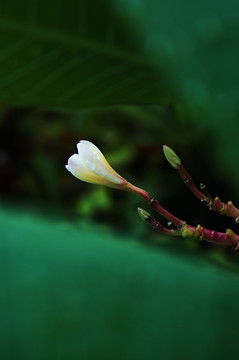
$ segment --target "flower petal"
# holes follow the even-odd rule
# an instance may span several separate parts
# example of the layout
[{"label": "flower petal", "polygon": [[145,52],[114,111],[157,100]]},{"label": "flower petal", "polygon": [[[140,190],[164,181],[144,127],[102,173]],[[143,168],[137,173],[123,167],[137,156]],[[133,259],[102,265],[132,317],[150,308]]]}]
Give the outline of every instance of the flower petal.
[{"label": "flower petal", "polygon": [[68,165],[66,165],[66,169],[71,172],[74,176],[83,181],[85,181],[91,183],[97,184],[101,183],[101,177],[97,175],[88,168],[82,160],[80,156],[77,154],[73,154],[68,160]]},{"label": "flower petal", "polygon": [[124,179],[118,174],[113,170],[106,160],[103,155],[96,146],[89,142],[85,143],[87,141],[84,141],[77,144],[78,151],[82,162],[86,165],[87,168],[97,175],[112,183],[117,184],[121,184],[126,182],[126,180]]},{"label": "flower petal", "polygon": [[95,145],[88,141],[82,139],[77,145],[78,150],[78,154],[75,154],[70,157],[66,166],[66,169],[71,172],[74,176],[83,181],[95,184],[100,184],[119,189],[126,190],[129,188],[129,184],[127,180],[123,178],[113,170],[101,152]]},{"label": "flower petal", "polygon": [[89,141],[85,140],[81,140],[77,145],[78,152],[81,147],[80,144],[82,144],[89,148],[91,150],[97,155],[98,155],[108,168],[118,176],[122,178],[109,164],[103,154],[99,149],[99,148],[94,145],[94,144]]},{"label": "flower petal", "polygon": [[106,160],[104,156],[100,150],[99,150],[97,146],[96,146],[92,143],[89,141],[85,140],[81,140],[77,145],[77,148],[79,153],[79,149],[78,147],[80,144],[84,144],[86,146],[94,152],[99,155]]}]

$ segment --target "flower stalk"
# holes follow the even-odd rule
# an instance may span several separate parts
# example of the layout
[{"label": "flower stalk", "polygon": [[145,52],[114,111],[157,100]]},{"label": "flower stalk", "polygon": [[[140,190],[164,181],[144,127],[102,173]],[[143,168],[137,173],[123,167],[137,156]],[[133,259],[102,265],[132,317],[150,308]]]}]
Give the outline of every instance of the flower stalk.
[{"label": "flower stalk", "polygon": [[129,191],[133,192],[139,195],[156,211],[165,218],[173,223],[178,227],[180,227],[183,225],[184,221],[180,219],[168,211],[163,207],[161,206],[157,200],[152,197],[149,193],[144,190],[137,187],[129,183],[128,185],[129,189]]}]

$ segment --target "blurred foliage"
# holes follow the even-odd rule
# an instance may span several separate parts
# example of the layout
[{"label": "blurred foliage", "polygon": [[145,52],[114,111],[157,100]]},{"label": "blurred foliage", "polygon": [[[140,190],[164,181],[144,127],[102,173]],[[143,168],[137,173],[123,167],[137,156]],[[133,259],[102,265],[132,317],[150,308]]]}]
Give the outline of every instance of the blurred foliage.
[{"label": "blurred foliage", "polygon": [[156,70],[151,65],[147,58],[141,54],[140,49],[139,35],[134,32],[130,23],[125,23],[117,13],[114,3],[102,0],[92,2],[73,0],[68,4],[58,0],[52,0],[50,4],[46,2],[40,2],[29,4],[28,0],[23,1],[16,6],[16,0],[12,0],[1,4],[0,26],[2,30],[0,38],[2,45],[0,53],[1,67],[1,73],[0,93],[3,101],[19,104],[31,104],[52,107],[74,109],[107,105],[113,105],[117,103],[148,102],[153,103],[159,98],[166,95],[167,86],[161,71],[158,79],[155,74]]},{"label": "blurred foliage", "polygon": [[[2,301],[6,327],[0,329],[5,335],[1,338],[6,351],[4,359],[38,358],[75,359],[80,357],[84,360],[99,358],[130,359],[159,359],[158,354],[169,359],[212,358],[217,353],[217,358],[234,358],[238,295],[235,276],[238,272],[238,254],[209,244],[160,237],[138,219],[136,207],[146,207],[142,200],[135,195],[83,183],[71,176],[64,168],[69,156],[76,152],[76,143],[82,139],[90,140],[101,149],[112,166],[129,181],[147,190],[176,215],[195,225],[199,223],[221,231],[230,228],[236,231],[234,221],[209,212],[185,188],[175,172],[165,161],[162,151],[162,144],[172,146],[182,159],[196,181],[206,183],[212,195],[237,203],[239,197],[238,142],[238,61],[239,6],[235,0],[224,2],[202,0],[198,3],[188,1],[124,0],[62,1],[10,0],[0,3],[0,184],[1,208],[14,207],[18,213],[35,213],[64,224],[61,231],[42,222],[38,217],[34,220],[3,211],[0,215],[3,276]],[[92,351],[87,347],[92,330],[95,347]],[[26,341],[30,336],[32,345],[30,349]],[[96,275],[105,266],[106,272]],[[38,262],[33,261],[39,251]],[[145,245],[136,245],[141,240]],[[22,325],[27,330],[21,333]]]},{"label": "blurred foliage", "polygon": [[22,215],[2,212],[0,219],[1,232],[4,236],[1,242],[1,271],[0,310],[1,318],[0,335],[1,353],[4,359],[82,359],[86,360],[107,359],[143,360],[148,359],[184,359],[237,358],[237,320],[239,315],[238,304],[238,277],[214,267],[196,253],[190,258],[184,255],[179,258],[175,252],[154,251],[128,239],[128,245],[101,229],[96,232],[91,230],[75,229],[65,222],[57,223],[43,221],[28,214]]}]

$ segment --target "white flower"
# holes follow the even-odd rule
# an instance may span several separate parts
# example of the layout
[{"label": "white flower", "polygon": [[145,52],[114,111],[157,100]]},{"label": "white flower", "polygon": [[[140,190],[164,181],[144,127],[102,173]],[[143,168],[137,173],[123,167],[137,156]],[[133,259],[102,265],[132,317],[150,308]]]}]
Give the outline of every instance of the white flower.
[{"label": "white flower", "polygon": [[82,140],[77,144],[78,154],[73,154],[68,160],[68,164],[66,165],[66,169],[71,172],[74,176],[83,181],[90,183],[96,184],[100,184],[115,188],[122,188],[127,187],[129,183],[112,169],[99,149],[92,143],[86,140]]}]

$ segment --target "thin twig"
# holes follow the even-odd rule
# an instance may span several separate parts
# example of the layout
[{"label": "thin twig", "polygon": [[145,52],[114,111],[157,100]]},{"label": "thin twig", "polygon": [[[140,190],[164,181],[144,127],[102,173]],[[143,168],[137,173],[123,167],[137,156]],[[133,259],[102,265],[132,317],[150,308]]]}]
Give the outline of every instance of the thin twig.
[{"label": "thin twig", "polygon": [[195,196],[200,199],[202,203],[209,207],[210,210],[216,211],[223,215],[234,218],[236,223],[239,223],[239,209],[232,204],[231,200],[226,203],[222,202],[218,197],[212,198],[204,184],[200,184],[200,189],[196,186],[191,176],[188,172],[184,167],[181,160],[173,150],[169,147],[164,145],[163,150],[166,158],[173,168],[174,167],[179,174],[182,179],[184,183]]}]

